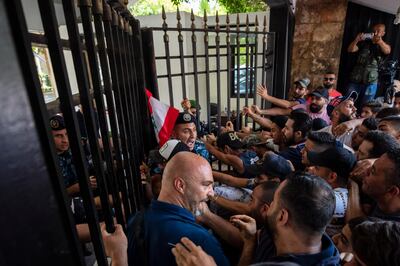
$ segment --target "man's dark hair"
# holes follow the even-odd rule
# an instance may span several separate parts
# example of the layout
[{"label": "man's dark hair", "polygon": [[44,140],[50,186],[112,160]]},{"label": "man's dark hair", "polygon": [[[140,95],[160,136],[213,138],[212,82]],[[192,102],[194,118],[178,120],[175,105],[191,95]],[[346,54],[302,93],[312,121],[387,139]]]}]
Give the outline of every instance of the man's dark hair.
[{"label": "man's dark hair", "polygon": [[373,114],[375,114],[379,112],[382,108],[383,107],[381,102],[374,100],[372,100],[367,102],[362,105],[362,109],[364,107],[369,107],[371,110]]},{"label": "man's dark hair", "polygon": [[388,116],[384,118],[383,118],[379,121],[386,121],[390,123],[396,130],[400,130],[400,116],[398,115],[391,115],[393,116]]},{"label": "man's dark hair", "polygon": [[376,222],[383,221],[380,218],[368,216],[358,216],[360,217],[356,217],[349,220],[347,224],[348,224],[350,231],[352,232],[355,227],[364,222]]},{"label": "man's dark hair", "polygon": [[331,74],[335,75],[337,74],[333,71],[334,70],[329,69],[325,71],[324,75],[333,75]]},{"label": "man's dark hair", "polygon": [[400,114],[400,110],[396,108],[392,107],[382,108],[376,115],[377,120],[378,119],[382,119],[389,116],[399,115]]},{"label": "man's dark hair", "polygon": [[323,144],[335,146],[336,140],[334,136],[331,133],[327,132],[315,132],[313,131],[308,134],[308,139],[309,139],[318,144]]},{"label": "man's dark hair", "polygon": [[400,265],[400,223],[392,221],[369,222],[367,221],[356,226],[352,231],[352,247],[357,255],[362,261],[370,266],[393,265]]},{"label": "man's dark hair", "polygon": [[280,202],[281,206],[287,209],[290,214],[293,223],[298,230],[310,235],[322,234],[332,218],[335,208],[335,198],[333,190],[328,183],[321,178],[307,173],[297,173],[290,175],[286,178],[286,183],[283,187],[280,193]]},{"label": "man's dark hair", "polygon": [[378,120],[376,118],[372,117],[367,117],[369,118],[364,119],[362,123],[362,125],[368,129],[369,130],[377,130],[378,128]]},{"label": "man's dark hair", "polygon": [[399,186],[400,188],[400,148],[396,148],[398,147],[390,149],[387,153],[386,153],[389,159],[391,160],[395,167],[394,168],[394,172],[390,171],[392,172],[386,174],[386,184],[389,186]]},{"label": "man's dark hair", "polygon": [[293,126],[293,132],[300,131],[302,134],[303,139],[305,139],[307,136],[312,127],[312,120],[310,116],[307,113],[295,110],[296,111],[292,111],[289,118],[293,120],[294,121]]},{"label": "man's dark hair", "polygon": [[278,188],[280,183],[275,181],[267,181],[263,182],[256,186],[259,187],[262,191],[262,193],[261,200],[266,203],[269,204],[273,201],[274,194],[277,189]]},{"label": "man's dark hair", "polygon": [[364,140],[366,140],[372,143],[374,145],[369,153],[371,158],[378,158],[385,153],[394,148],[400,148],[400,146],[396,139],[391,135],[387,133],[377,130],[372,130],[374,131],[370,131],[365,135]]},{"label": "man's dark hair", "polygon": [[395,98],[400,97],[400,91],[399,91],[395,93],[394,96]]}]

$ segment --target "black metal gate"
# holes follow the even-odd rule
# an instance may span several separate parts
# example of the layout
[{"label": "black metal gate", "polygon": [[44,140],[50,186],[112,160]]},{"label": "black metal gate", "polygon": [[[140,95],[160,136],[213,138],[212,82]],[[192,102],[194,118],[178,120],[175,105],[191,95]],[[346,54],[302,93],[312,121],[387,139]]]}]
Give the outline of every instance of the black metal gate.
[{"label": "black metal gate", "polygon": [[[267,31],[267,17],[265,13],[259,24],[258,14],[254,17],[254,21],[250,22],[248,13],[240,22],[240,15],[215,16],[215,21],[210,23],[206,13],[200,22],[191,12],[190,17],[191,25],[183,26],[183,20],[178,8],[176,15],[176,26],[167,25],[167,15],[163,8],[162,19],[162,27],[154,27],[149,29],[145,42],[154,43],[154,39],[160,40],[161,33],[164,46],[164,51],[151,56],[155,62],[145,62],[150,64],[149,70],[154,74],[149,76],[148,86],[160,96],[161,100],[168,102],[172,106],[177,106],[183,98],[195,99],[197,103],[203,103],[206,107],[206,121],[209,133],[213,123],[218,127],[225,123],[230,117],[233,109],[239,117],[241,107],[256,104],[264,106],[264,102],[257,98],[256,89],[256,84],[266,84],[272,91],[274,67],[275,34]],[[239,130],[240,119],[236,119],[236,129]],[[249,122],[245,118],[245,126]],[[210,96],[213,92],[215,97]],[[200,85],[199,79],[203,81]],[[159,68],[164,68],[160,72]]]},{"label": "black metal gate", "polygon": [[[15,83],[20,82],[14,90],[2,90],[0,100],[5,109],[0,122],[2,129],[1,142],[9,153],[1,156],[2,167],[1,200],[2,210],[12,210],[12,213],[3,213],[0,224],[5,231],[15,226],[21,227],[4,234],[0,265],[85,265],[69,207],[62,177],[54,150],[54,146],[49,128],[49,116],[44,101],[32,51],[32,44],[38,44],[48,49],[56,85],[58,89],[60,109],[64,117],[75,167],[79,177],[80,192],[82,197],[98,265],[107,265],[99,225],[99,220],[89,182],[89,174],[85,163],[80,131],[78,125],[64,51],[71,51],[79,93],[79,101],[82,106],[104,219],[108,231],[114,231],[114,213],[118,224],[126,225],[125,219],[143,206],[143,189],[141,184],[139,167],[145,156],[145,146],[149,141],[147,124],[149,126],[144,86],[145,81],[140,23],[127,12],[125,1],[80,0],[77,5],[75,0],[54,1],[50,0],[37,0],[44,31],[44,35],[29,33],[21,0],[1,1],[1,5],[2,59],[1,68],[6,70],[9,63],[11,72],[7,77],[2,73],[1,80],[4,87],[10,79]],[[69,40],[61,40],[54,2],[62,5]],[[100,135],[95,124],[99,124],[102,148],[97,140]],[[52,238],[59,239],[57,245],[49,246],[55,241],[47,241]],[[26,213],[26,220],[22,221],[19,215]],[[16,190],[16,182],[22,182],[20,188]],[[93,104],[93,99],[97,108],[97,118]],[[24,177],[24,172],[33,175]],[[80,33],[79,24],[84,28]],[[17,129],[12,124],[20,125]],[[17,172],[15,167],[21,167]]]},{"label": "black metal gate", "polygon": [[[225,118],[229,118],[233,109],[239,114],[242,106],[261,102],[256,98],[255,87],[258,83],[266,84],[271,88],[273,83],[275,34],[267,32],[267,20],[264,16],[260,26],[257,16],[252,24],[248,17],[241,23],[238,15],[234,24],[230,22],[230,16],[224,17],[225,23],[221,23],[217,14],[214,23],[209,23],[205,15],[200,27],[191,13],[191,27],[182,27],[181,14],[177,11],[177,27],[169,27],[163,11],[163,27],[142,30],[139,21],[131,16],[126,7],[127,1],[117,0],[37,0],[43,34],[28,32],[25,14],[31,10],[24,10],[20,0],[0,0],[0,71],[1,91],[0,142],[3,150],[1,154],[0,205],[3,212],[0,224],[3,230],[0,259],[0,265],[84,265],[85,261],[79,243],[57,158],[48,119],[50,114],[44,100],[32,49],[33,44],[47,48],[59,97],[59,109],[64,117],[75,167],[79,177],[79,183],[96,258],[99,265],[107,265],[99,225],[99,218],[95,207],[75,110],[76,100],[72,92],[71,75],[67,67],[65,50],[72,54],[74,74],[79,92],[78,101],[82,106],[106,229],[111,232],[114,228],[114,219],[125,228],[126,218],[143,207],[143,189],[140,178],[140,167],[151,142],[151,127],[146,105],[145,86],[167,98],[173,107],[176,103],[179,90],[183,99],[190,96],[200,103],[205,102],[209,131],[213,120],[219,127]],[[62,5],[68,38],[61,38],[55,3]],[[163,43],[156,43],[164,47],[165,55],[155,54],[152,45],[153,32],[161,32]],[[165,63],[166,73],[157,73],[156,67]],[[176,45],[172,41],[171,33],[176,34]],[[178,52],[174,54],[170,53],[175,45]],[[175,86],[174,79],[179,79],[180,86]],[[159,88],[163,79],[167,85]],[[186,44],[192,51],[187,53]],[[186,34],[190,42],[185,41]]]}]

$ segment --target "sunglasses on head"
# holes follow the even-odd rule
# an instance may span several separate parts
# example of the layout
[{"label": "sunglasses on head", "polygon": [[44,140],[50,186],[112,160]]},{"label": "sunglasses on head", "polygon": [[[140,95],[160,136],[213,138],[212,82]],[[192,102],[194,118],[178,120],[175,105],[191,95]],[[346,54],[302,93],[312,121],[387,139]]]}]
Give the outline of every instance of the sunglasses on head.
[{"label": "sunglasses on head", "polygon": [[334,78],[324,78],[325,81],[334,81],[336,79]]}]

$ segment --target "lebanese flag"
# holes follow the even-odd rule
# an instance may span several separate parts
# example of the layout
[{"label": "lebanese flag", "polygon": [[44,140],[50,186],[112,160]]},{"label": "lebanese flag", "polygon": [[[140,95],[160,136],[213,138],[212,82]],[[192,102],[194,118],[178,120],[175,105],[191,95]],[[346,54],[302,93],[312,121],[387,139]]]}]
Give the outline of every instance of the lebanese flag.
[{"label": "lebanese flag", "polygon": [[145,89],[148,100],[148,105],[149,111],[151,115],[153,125],[156,135],[157,140],[160,146],[160,147],[169,139],[175,124],[175,122],[179,114],[179,110],[176,109],[168,105],[161,102],[152,96],[152,94],[149,90]]}]

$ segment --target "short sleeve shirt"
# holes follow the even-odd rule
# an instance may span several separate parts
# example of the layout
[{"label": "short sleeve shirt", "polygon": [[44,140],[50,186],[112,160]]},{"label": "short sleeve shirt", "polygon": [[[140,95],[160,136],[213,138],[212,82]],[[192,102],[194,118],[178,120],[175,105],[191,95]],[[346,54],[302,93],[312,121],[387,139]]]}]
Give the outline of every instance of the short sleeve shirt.
[{"label": "short sleeve shirt", "polygon": [[303,109],[307,111],[307,112],[311,118],[312,119],[320,118],[324,120],[328,125],[331,124],[331,121],[329,116],[327,112],[326,105],[323,108],[321,113],[314,113],[309,110],[309,105],[307,104],[300,104],[295,106],[294,107],[293,105],[292,110],[301,109]]},{"label": "short sleeve shirt", "polygon": [[[203,227],[195,222],[195,218],[191,212],[179,206],[157,200],[153,200],[144,215],[144,233],[145,245],[147,253],[147,259],[148,265],[154,266],[163,265],[176,265],[175,258],[171,252],[172,246],[180,242],[181,237],[187,237],[192,240],[195,244],[201,246],[206,253],[213,257],[218,265],[230,265],[226,258],[218,241]],[[128,257],[133,258],[142,256],[145,254],[134,254],[135,250],[128,248]],[[128,227],[128,236],[132,229],[132,222]],[[127,242],[132,241],[130,238]]]}]

